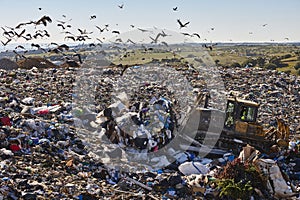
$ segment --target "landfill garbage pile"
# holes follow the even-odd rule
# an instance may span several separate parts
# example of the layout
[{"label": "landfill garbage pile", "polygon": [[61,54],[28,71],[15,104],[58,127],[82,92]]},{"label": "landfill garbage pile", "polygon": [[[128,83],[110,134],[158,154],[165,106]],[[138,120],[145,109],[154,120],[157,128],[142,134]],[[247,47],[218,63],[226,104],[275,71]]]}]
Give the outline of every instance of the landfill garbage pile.
[{"label": "landfill garbage pile", "polygon": [[[146,165],[147,162],[151,162],[157,168],[165,166],[171,160],[161,153],[157,152],[172,141],[180,123],[184,117],[183,108],[187,109],[193,103],[195,95],[190,90],[188,94],[180,98],[176,97],[185,91],[175,93],[175,91],[165,86],[176,74],[166,73],[169,77],[161,80],[165,85],[151,80],[153,73],[159,71],[153,65],[147,69],[136,65],[122,76],[117,71],[110,68],[96,70],[87,68],[80,70],[79,76],[76,80],[75,96],[73,100],[73,112],[74,122],[79,134],[79,138],[88,143],[87,149],[95,153],[101,161],[107,165],[111,164],[113,158],[117,163],[125,161],[124,165],[130,166],[141,165]],[[180,88],[187,84],[184,81],[180,82],[180,78],[185,79],[183,76],[176,79],[180,84]],[[152,157],[147,156],[147,152],[155,152]],[[150,76],[137,78],[142,72],[144,76]],[[134,73],[135,81],[129,74]],[[192,99],[185,98],[190,94]],[[113,92],[111,88],[117,88]],[[101,92],[97,92],[101,87]],[[171,155],[172,159],[176,159]],[[95,90],[96,94],[92,91]]]},{"label": "landfill garbage pile", "polygon": [[48,60],[40,57],[34,57],[30,58],[24,59],[17,61],[17,63],[20,68],[27,69],[32,69],[30,68],[35,67],[39,69],[42,68],[56,68],[57,66]]},{"label": "landfill garbage pile", "polygon": [[7,70],[13,70],[18,68],[19,67],[16,62],[9,60],[11,59],[6,58],[2,58],[1,60],[0,58],[0,69]]},{"label": "landfill garbage pile", "polygon": [[[107,108],[103,110],[103,113],[100,113],[95,121],[97,123],[104,129],[105,134],[109,139],[113,143],[121,145],[132,146],[136,147],[138,149],[146,149],[148,146],[150,151],[156,151],[160,148],[158,146],[164,145],[173,138],[172,134],[176,125],[176,119],[174,114],[172,110],[171,103],[167,99],[160,97],[162,98],[156,99],[154,96],[150,101],[145,103],[137,102],[130,106],[129,110],[125,111],[125,105],[119,103],[117,108],[121,108],[122,112],[118,112],[119,117],[114,117],[114,105],[111,105]],[[148,145],[149,141],[152,143]],[[130,122],[133,121],[133,124]]]},{"label": "landfill garbage pile", "polygon": [[[181,107],[174,104],[170,107],[169,100],[174,103],[172,93],[165,95],[167,89],[154,85],[148,85],[137,90],[151,91],[154,87],[159,87],[162,94],[157,93],[157,97],[147,96],[142,100],[137,96],[131,98],[128,105],[122,104],[114,104],[110,95],[113,91],[113,84],[120,76],[122,69],[116,67],[105,70],[104,76],[96,81],[91,77],[90,81],[97,85],[89,84],[89,80],[83,80],[96,89],[91,104],[84,92],[87,88],[78,87],[79,91],[74,89],[77,69],[73,68],[55,69],[57,68],[41,69],[34,67],[30,69],[19,69],[8,71],[0,70],[0,170],[0,199],[159,199],[226,199],[230,198],[237,199],[297,199],[299,194],[300,169],[299,140],[292,140],[288,149],[274,148],[273,153],[265,156],[251,147],[245,147],[239,156],[229,152],[215,159],[202,158],[191,152],[179,152],[169,151],[164,158],[160,157],[158,163],[172,157],[176,160],[171,164],[158,170],[153,170],[137,168],[134,172],[115,167],[108,167],[110,163],[124,158],[124,147],[135,147],[135,149],[154,151],[172,138],[172,131],[176,126],[176,118],[172,116],[172,111],[179,114]],[[294,76],[257,69],[222,69],[221,73],[224,77],[226,89],[237,91],[240,85],[242,96],[253,92],[256,99],[261,103],[264,114],[258,117],[265,123],[269,123],[271,110],[278,115],[284,108],[294,131],[299,121],[299,106],[297,102],[299,98],[299,81]],[[126,116],[133,117],[137,126],[136,133],[145,132],[157,133],[158,138],[146,134],[148,139],[127,144],[126,137],[119,137],[119,133],[127,128],[117,129],[112,122],[118,121],[119,126]],[[205,78],[200,74],[188,69],[181,69],[199,93],[204,90],[202,82]],[[129,108],[117,117],[112,114],[117,106]],[[282,81],[281,85],[270,82],[264,83],[266,75]],[[273,87],[278,90],[280,101],[270,94]],[[161,122],[151,127],[151,114],[155,116],[156,111],[158,117],[154,121]],[[74,105],[80,97],[88,102],[82,101],[85,106]],[[90,151],[91,144],[98,144],[98,151]],[[261,95],[257,89],[260,84],[268,86],[268,91],[263,90],[267,86],[261,86]],[[84,135],[91,135],[94,143]],[[98,159],[107,154],[107,160]],[[106,136],[110,141],[105,141],[102,136]],[[89,75],[98,72],[90,70]],[[240,83],[238,77],[245,77]],[[109,121],[112,125],[106,128]],[[128,115],[131,111],[134,115]],[[159,138],[164,133],[163,137]]]},{"label": "landfill garbage pile", "polygon": [[285,120],[290,127],[291,133],[300,134],[299,124],[300,122],[300,80],[299,76],[276,71],[277,70],[267,70],[260,68],[219,68],[221,74],[224,79],[225,88],[228,93],[228,95],[233,94],[238,97],[256,102],[260,104],[258,115],[258,119],[266,128],[272,126],[276,126],[276,117],[278,117]]}]

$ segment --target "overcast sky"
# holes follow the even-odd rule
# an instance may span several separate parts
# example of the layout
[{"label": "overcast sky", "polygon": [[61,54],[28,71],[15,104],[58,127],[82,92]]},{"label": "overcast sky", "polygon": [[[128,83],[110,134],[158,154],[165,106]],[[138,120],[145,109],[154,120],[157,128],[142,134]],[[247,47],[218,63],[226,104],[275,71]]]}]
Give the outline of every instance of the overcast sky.
[{"label": "overcast sky", "polygon": [[[300,41],[300,16],[299,12],[300,4],[300,0],[253,0],[249,1],[239,0],[155,0],[148,1],[136,0],[79,0],[32,0],[20,1],[0,0],[1,5],[0,20],[1,27],[9,26],[14,27],[21,22],[35,21],[46,14],[51,17],[53,22],[46,27],[52,37],[42,41],[45,42],[65,42],[64,38],[65,34],[61,34],[62,29],[57,26],[57,20],[63,20],[72,19],[69,23],[73,27],[68,31],[78,34],[77,28],[85,29],[94,32],[94,36],[99,38],[108,37],[112,30],[117,30],[121,32],[126,32],[132,30],[131,25],[141,28],[151,28],[155,27],[179,32],[194,33],[199,33],[202,38],[196,40],[200,42],[211,41],[249,41],[253,42],[262,41]],[[103,27],[108,23],[110,32],[101,35],[95,26]],[[179,25],[176,20],[179,19],[183,22],[190,22],[186,28],[179,29]],[[0,41],[6,40],[2,35],[3,30],[0,30]],[[24,38],[14,42],[20,43],[25,42]],[[96,15],[96,19],[90,20],[91,15]],[[29,31],[35,31],[33,27],[27,30]],[[173,11],[173,7],[177,7],[177,11]],[[122,9],[117,6],[124,4]],[[44,29],[44,26],[39,26],[40,29]],[[66,14],[66,18],[61,16]]]}]

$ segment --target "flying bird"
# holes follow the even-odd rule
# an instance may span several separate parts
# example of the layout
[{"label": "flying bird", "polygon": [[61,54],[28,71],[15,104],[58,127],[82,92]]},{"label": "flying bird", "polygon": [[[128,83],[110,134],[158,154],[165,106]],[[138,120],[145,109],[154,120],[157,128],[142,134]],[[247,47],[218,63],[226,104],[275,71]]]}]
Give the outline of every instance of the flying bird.
[{"label": "flying bird", "polygon": [[96,25],[96,27],[100,32],[101,33],[105,30],[109,31],[108,30],[106,26],[103,28],[103,29]]},{"label": "flying bird", "polygon": [[45,49],[41,48],[39,44],[35,44],[33,43],[32,42],[31,47],[36,47],[36,48],[41,50],[45,52],[47,52]]},{"label": "flying bird", "polygon": [[113,33],[120,34],[120,32],[115,30],[113,31],[111,32]]},{"label": "flying bird", "polygon": [[22,45],[19,45],[14,48],[17,49],[19,48],[22,49],[26,50],[25,49]]},{"label": "flying bird", "polygon": [[158,37],[155,38],[155,39],[150,36],[148,37],[153,41],[150,43],[155,43],[156,45]]},{"label": "flying bird", "polygon": [[149,30],[138,28],[136,28],[142,32],[149,32]]},{"label": "flying bird", "polygon": [[212,51],[213,50],[212,46],[207,46],[205,43],[204,46],[206,48],[208,48]]},{"label": "flying bird", "polygon": [[122,39],[120,38],[118,38],[114,41],[116,42],[123,43]]},{"label": "flying bird", "polygon": [[78,29],[78,31],[79,31],[81,35],[88,34],[92,34],[94,32],[87,32],[86,29],[82,30],[83,29]]},{"label": "flying bird", "polygon": [[101,43],[103,43],[103,41],[101,39],[97,38],[95,39],[97,40]]},{"label": "flying bird", "polygon": [[14,28],[17,29],[22,28],[20,27],[27,25],[36,23],[33,21],[29,21],[31,22],[20,23]]},{"label": "flying bird", "polygon": [[39,49],[40,48],[41,48],[39,44],[35,44],[33,43],[32,42],[31,47],[35,47]]},{"label": "flying bird", "polygon": [[53,42],[51,42],[50,45],[54,45],[59,46],[57,43]]},{"label": "flying bird", "polygon": [[63,39],[73,39],[71,40],[76,41],[76,38],[73,36],[67,36]]},{"label": "flying bird", "polygon": [[32,39],[32,38],[31,34],[26,34],[26,36],[22,36],[22,38],[23,38],[27,41]]},{"label": "flying bird", "polygon": [[199,34],[197,33],[193,33],[192,36],[196,36],[200,39],[201,38]]},{"label": "flying bird", "polygon": [[180,28],[186,27],[190,22],[183,23],[179,20],[181,19],[177,19],[178,24],[179,22]]},{"label": "flying bird", "polygon": [[41,31],[43,30],[39,30],[35,32],[35,35],[31,36],[36,39],[37,39],[38,35],[39,36],[42,38],[46,36],[46,37],[50,37],[50,34],[46,31],[48,30],[45,30]]},{"label": "flying bird", "polygon": [[264,27],[268,25],[269,24],[263,24],[262,26]]},{"label": "flying bird", "polygon": [[162,37],[170,36],[172,35],[167,35],[162,29],[161,34]]},{"label": "flying bird", "polygon": [[64,50],[69,50],[69,46],[65,44],[61,44],[63,45],[59,45],[57,48],[61,50],[66,49]]},{"label": "flying bird", "polygon": [[124,5],[125,4],[122,4],[117,6],[121,9],[123,9]]},{"label": "flying bird", "polygon": [[183,34],[184,36],[188,36],[192,37],[193,36],[188,33],[182,32],[184,33],[180,33]]},{"label": "flying bird", "polygon": [[14,37],[15,33],[14,31],[6,31],[2,26],[3,31],[4,29],[3,36],[6,36],[10,38]]},{"label": "flying bird", "polygon": [[69,46],[65,44],[59,45],[56,43],[52,43],[50,44],[57,45],[57,47],[53,49],[50,49],[48,52],[60,53],[64,51],[65,49],[66,51],[69,50]]},{"label": "flying bird", "polygon": [[217,42],[216,44],[208,45],[206,44],[202,45],[206,48],[210,49],[211,52],[213,50],[213,46],[217,45]]},{"label": "flying bird", "polygon": [[57,26],[62,27],[63,31],[66,27],[64,25],[59,23],[58,25],[57,23]]},{"label": "flying bird", "polygon": [[90,15],[90,20],[95,19],[96,19],[96,15],[92,15],[91,17]]},{"label": "flying bird", "polygon": [[72,26],[69,24],[65,26],[64,25],[63,23],[58,23],[57,26],[62,27],[63,31],[64,30],[67,28],[71,28]]},{"label": "flying bird", "polygon": [[89,37],[86,35],[79,35],[81,36],[77,36],[76,41],[86,41],[88,39],[93,39]]},{"label": "flying bird", "polygon": [[158,33],[155,38],[152,38],[150,35],[149,38],[153,41],[150,43],[157,43],[158,41],[158,39],[161,35],[161,37],[165,37],[168,36],[165,32],[161,31],[163,32]]},{"label": "flying bird", "polygon": [[173,11],[177,11],[178,9],[177,5],[176,7],[173,7]]},{"label": "flying bird", "polygon": [[69,22],[73,20],[71,19],[70,19],[66,21],[59,20],[55,20],[58,22],[62,24],[66,24],[64,23]]},{"label": "flying bird", "polygon": [[160,43],[168,47],[168,44],[165,42],[163,41]]},{"label": "flying bird", "polygon": [[40,33],[36,33],[36,34],[32,36],[34,37],[32,38],[37,39],[39,35],[42,39],[43,35]]},{"label": "flying bird", "polygon": [[130,39],[129,39],[125,42],[128,43],[137,44],[134,42]]},{"label": "flying bird", "polygon": [[11,38],[7,38],[7,41],[5,42],[1,41],[1,43],[4,45],[2,46],[6,46],[12,39]]},{"label": "flying bird", "polygon": [[25,33],[25,29],[23,29],[19,34],[16,32],[15,31],[15,35],[19,38]]},{"label": "flying bird", "polygon": [[42,24],[45,26],[47,26],[47,23],[51,23],[52,21],[52,19],[48,16],[44,15],[46,16],[44,16],[34,23],[37,25]]}]

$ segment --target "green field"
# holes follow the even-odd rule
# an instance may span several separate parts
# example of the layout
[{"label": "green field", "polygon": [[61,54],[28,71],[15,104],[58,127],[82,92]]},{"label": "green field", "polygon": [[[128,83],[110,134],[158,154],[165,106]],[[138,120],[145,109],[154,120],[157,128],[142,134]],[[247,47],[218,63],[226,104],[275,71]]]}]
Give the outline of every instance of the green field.
[{"label": "green field", "polygon": [[[151,62],[176,62],[177,64],[184,63],[192,59],[196,59],[200,60],[213,62],[220,66],[233,67],[245,67],[249,62],[251,66],[262,67],[266,67],[270,64],[276,64],[273,68],[279,71],[300,75],[300,71],[294,68],[295,65],[300,62],[300,46],[289,44],[269,44],[259,45],[255,44],[247,45],[241,44],[237,45],[231,44],[226,45],[224,44],[214,46],[212,50],[204,48],[200,45],[195,48],[191,48],[190,46],[175,47],[173,46],[166,50],[159,50],[154,48],[153,50],[146,50],[142,48],[135,50],[129,49],[125,51],[115,50],[108,50],[107,53],[114,55],[109,58],[113,64],[120,65],[118,64],[127,65],[139,65]],[[81,55],[86,56],[96,53],[91,49],[80,49],[79,51]],[[35,53],[34,56],[39,56],[51,58],[54,54],[46,53],[36,55]],[[258,63],[258,59],[263,60],[263,63]],[[70,52],[65,52],[64,55],[70,55]],[[180,51],[175,51],[174,49],[180,49]]]},{"label": "green field", "polygon": [[[178,52],[174,54],[170,52],[144,52],[140,51],[130,55],[124,58],[116,58],[114,61],[115,64],[123,64],[127,65],[138,64],[142,64],[150,62],[153,60],[172,59],[176,59],[185,58],[180,60],[183,62],[187,61],[189,57],[194,58],[203,58],[205,53],[207,58],[208,55],[212,61],[221,66],[226,66],[231,67],[233,63],[237,63],[243,67],[249,62],[254,60],[254,65],[260,67],[266,67],[270,63],[275,63],[279,65],[275,68],[278,70],[294,74],[300,73],[294,67],[300,60],[300,47],[291,45],[279,44],[274,45],[256,45],[227,46],[215,46],[212,51],[204,49],[200,47],[197,51],[186,48],[179,53]],[[262,59],[264,60],[263,64],[255,63],[257,59]]]}]

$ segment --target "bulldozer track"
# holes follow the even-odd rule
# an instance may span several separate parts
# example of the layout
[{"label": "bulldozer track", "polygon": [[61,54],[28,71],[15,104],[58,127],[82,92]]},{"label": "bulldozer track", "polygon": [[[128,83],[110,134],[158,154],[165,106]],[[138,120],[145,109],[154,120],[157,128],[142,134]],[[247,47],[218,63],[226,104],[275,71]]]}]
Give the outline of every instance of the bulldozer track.
[{"label": "bulldozer track", "polygon": [[239,152],[242,148],[248,144],[256,148],[262,152],[268,152],[270,146],[271,146],[276,143],[262,138],[260,138],[238,137],[237,135],[232,135],[226,131],[222,131],[222,133],[215,133],[202,131],[198,131],[197,136],[196,134],[195,140],[202,144],[210,145],[214,145],[216,148],[220,148],[230,150],[235,152]]}]

